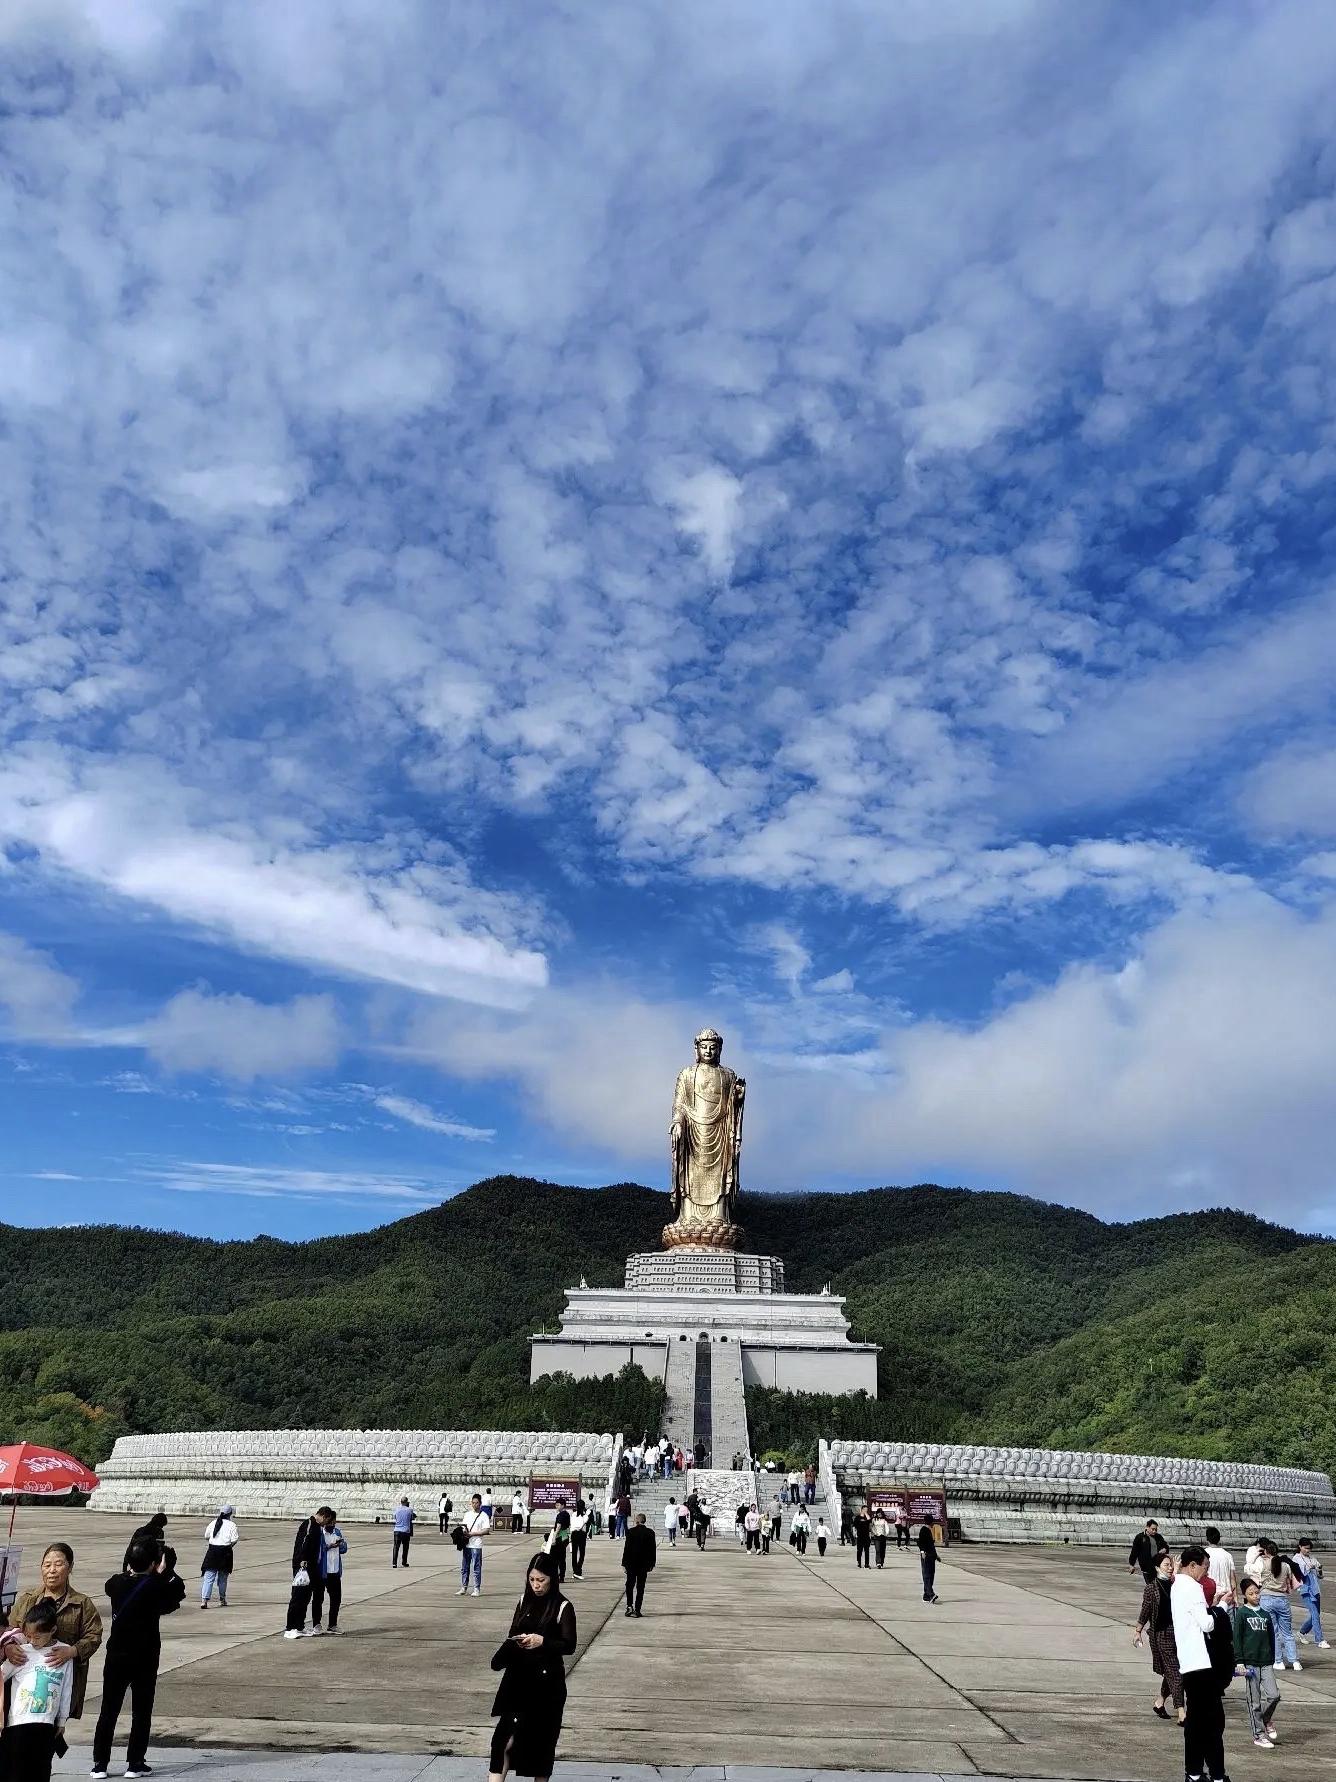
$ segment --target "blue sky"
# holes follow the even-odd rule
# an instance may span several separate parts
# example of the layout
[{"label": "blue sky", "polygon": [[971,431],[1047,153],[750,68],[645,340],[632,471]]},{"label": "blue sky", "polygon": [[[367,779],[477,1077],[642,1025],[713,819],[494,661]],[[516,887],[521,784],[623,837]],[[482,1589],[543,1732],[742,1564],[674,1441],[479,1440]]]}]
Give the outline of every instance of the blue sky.
[{"label": "blue sky", "polygon": [[1222,1202],[1336,1232],[1336,148],[1336,12],[1325,4],[1081,5],[1035,0],[698,0],[618,9],[374,0],[198,5],[172,0],[19,0],[0,22],[0,501],[3,505],[0,803],[0,1125],[9,1220],[122,1219],[218,1234],[339,1230],[380,1222],[495,1172],[663,1183],[671,1076],[709,1021],[750,1083],[744,1186],[788,1188],[935,1180],[1020,1189],[1118,1217]]}]

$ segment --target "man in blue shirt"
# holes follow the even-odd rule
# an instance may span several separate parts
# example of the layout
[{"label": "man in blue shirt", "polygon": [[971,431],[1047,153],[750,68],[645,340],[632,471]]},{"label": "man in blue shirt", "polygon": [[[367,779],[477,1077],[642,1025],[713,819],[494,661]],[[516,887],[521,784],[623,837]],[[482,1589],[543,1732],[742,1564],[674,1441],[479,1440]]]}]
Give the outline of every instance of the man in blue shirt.
[{"label": "man in blue shirt", "polygon": [[393,1527],[392,1569],[397,1568],[402,1554],[403,1565],[406,1570],[409,1565],[409,1548],[416,1519],[415,1514],[411,1507],[409,1498],[405,1495],[394,1512]]}]

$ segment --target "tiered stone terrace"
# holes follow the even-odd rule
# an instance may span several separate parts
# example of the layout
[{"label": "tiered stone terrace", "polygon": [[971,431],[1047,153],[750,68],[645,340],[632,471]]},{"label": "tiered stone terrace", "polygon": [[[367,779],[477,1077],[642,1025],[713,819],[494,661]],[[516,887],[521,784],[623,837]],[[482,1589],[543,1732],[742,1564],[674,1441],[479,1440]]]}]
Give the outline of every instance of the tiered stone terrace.
[{"label": "tiered stone terrace", "polygon": [[944,1484],[951,1514],[965,1539],[992,1542],[1058,1540],[1074,1544],[1126,1544],[1128,1526],[1155,1514],[1168,1540],[1199,1539],[1206,1522],[1219,1525],[1227,1542],[1248,1543],[1258,1532],[1289,1541],[1310,1533],[1322,1544],[1336,1543],[1336,1496],[1327,1474],[1295,1468],[1178,1458],[1068,1452],[1016,1447],[838,1441],[821,1446],[847,1498],[875,1486]]},{"label": "tiered stone terrace", "polygon": [[232,1502],[241,1516],[286,1517],[301,1515],[322,1500],[336,1504],[342,1520],[370,1522],[387,1516],[403,1494],[412,1497],[420,1514],[434,1509],[436,1491],[445,1485],[460,1506],[472,1490],[490,1486],[499,1494],[535,1475],[577,1478],[602,1500],[613,1459],[614,1437],[581,1433],[393,1430],[283,1430],[195,1432],[122,1437],[98,1472],[102,1482],[90,1501],[93,1510],[209,1514],[223,1501]]}]

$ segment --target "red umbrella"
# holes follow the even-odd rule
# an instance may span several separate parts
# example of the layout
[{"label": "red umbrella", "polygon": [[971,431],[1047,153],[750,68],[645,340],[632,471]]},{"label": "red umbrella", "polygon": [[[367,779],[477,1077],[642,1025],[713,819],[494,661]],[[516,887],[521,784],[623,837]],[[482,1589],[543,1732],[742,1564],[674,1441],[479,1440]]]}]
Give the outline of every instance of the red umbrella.
[{"label": "red umbrella", "polygon": [[25,1443],[0,1446],[0,1494],[26,1494],[46,1496],[67,1495],[76,1490],[90,1492],[99,1484],[97,1476],[75,1458],[61,1452]]},{"label": "red umbrella", "polygon": [[[12,1541],[18,1495],[63,1496],[77,1490],[91,1492],[99,1483],[97,1476],[76,1459],[61,1452],[24,1443],[0,1447],[0,1495],[10,1495],[13,1499],[7,1540]],[[0,1565],[0,1591],[4,1588],[9,1556],[7,1551]]]}]

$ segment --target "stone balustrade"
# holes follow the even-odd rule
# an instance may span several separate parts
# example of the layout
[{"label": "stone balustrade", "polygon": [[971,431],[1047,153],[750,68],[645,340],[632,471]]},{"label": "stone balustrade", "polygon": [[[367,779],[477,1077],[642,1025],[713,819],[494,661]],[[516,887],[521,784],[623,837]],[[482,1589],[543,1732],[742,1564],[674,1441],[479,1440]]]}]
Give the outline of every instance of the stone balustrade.
[{"label": "stone balustrade", "polygon": [[286,1517],[301,1515],[326,1500],[349,1522],[385,1519],[402,1496],[408,1495],[421,1516],[434,1515],[437,1492],[444,1487],[461,1510],[473,1491],[491,1487],[499,1502],[532,1475],[578,1479],[588,1494],[602,1498],[615,1450],[614,1437],[576,1432],[282,1430],[190,1432],[122,1437],[99,1469],[100,1485],[89,1500],[92,1510],[135,1513],[208,1514],[226,1500],[243,1516]]},{"label": "stone balustrade", "polygon": [[1060,1540],[1080,1544],[1124,1544],[1147,1516],[1156,1515],[1169,1541],[1199,1539],[1207,1522],[1218,1525],[1227,1540],[1249,1541],[1259,1532],[1290,1541],[1307,1532],[1327,1545],[1336,1543],[1336,1495],[1328,1475],[1301,1468],[1156,1456],[1135,1456],[982,1445],[837,1440],[821,1448],[847,1499],[878,1485],[937,1485],[946,1488],[951,1515],[965,1538],[980,1540]]}]

